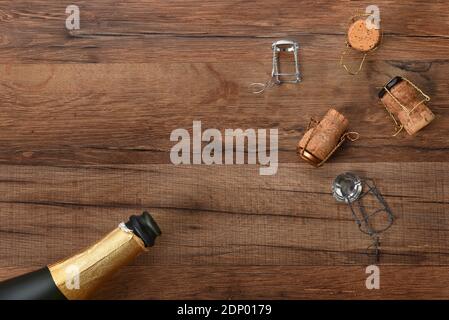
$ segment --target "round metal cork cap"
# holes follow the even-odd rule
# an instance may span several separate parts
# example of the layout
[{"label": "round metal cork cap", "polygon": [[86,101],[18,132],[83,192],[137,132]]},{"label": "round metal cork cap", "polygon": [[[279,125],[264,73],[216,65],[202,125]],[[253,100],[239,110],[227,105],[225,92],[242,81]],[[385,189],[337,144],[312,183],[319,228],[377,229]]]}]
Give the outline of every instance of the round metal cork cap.
[{"label": "round metal cork cap", "polygon": [[301,147],[298,151],[301,158],[310,164],[317,166],[323,161],[312,154],[307,151],[308,150],[303,150]]},{"label": "round metal cork cap", "polygon": [[369,51],[373,49],[378,45],[380,41],[381,35],[380,29],[376,29],[374,28],[370,29],[367,27],[365,19],[359,19],[352,23],[349,28],[348,33],[348,42],[350,46],[356,50],[363,52]]},{"label": "round metal cork cap", "polygon": [[402,77],[398,76],[397,76],[393,78],[379,91],[378,97],[381,99],[386,93],[385,87],[389,92],[395,85],[396,85],[403,80]]},{"label": "round metal cork cap", "polygon": [[347,172],[337,176],[334,181],[332,187],[332,192],[335,199],[340,202],[352,202],[358,199],[361,193],[363,188],[361,179],[353,173]]}]

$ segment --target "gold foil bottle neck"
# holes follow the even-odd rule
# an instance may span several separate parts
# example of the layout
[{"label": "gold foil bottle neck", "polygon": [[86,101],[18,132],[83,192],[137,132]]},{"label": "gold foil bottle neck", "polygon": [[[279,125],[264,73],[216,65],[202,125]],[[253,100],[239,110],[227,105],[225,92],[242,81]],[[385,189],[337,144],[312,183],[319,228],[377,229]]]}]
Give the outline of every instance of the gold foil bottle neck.
[{"label": "gold foil bottle neck", "polygon": [[111,232],[98,242],[81,252],[71,257],[51,265],[48,267],[56,285],[66,298],[70,300],[87,299],[107,280],[119,269],[123,266],[128,264],[143,252],[147,250],[142,240],[129,230],[119,227]]}]

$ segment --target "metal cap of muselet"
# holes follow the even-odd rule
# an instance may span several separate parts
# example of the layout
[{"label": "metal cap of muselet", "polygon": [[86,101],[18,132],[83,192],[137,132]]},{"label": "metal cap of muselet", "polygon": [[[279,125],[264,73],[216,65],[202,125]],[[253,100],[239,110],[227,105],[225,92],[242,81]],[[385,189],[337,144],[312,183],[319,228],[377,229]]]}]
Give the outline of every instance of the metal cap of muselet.
[{"label": "metal cap of muselet", "polygon": [[334,198],[338,201],[343,202],[347,202],[351,203],[357,200],[362,192],[363,187],[362,182],[360,178],[354,174],[350,172],[346,172],[337,176],[334,181],[332,187],[332,191]]}]

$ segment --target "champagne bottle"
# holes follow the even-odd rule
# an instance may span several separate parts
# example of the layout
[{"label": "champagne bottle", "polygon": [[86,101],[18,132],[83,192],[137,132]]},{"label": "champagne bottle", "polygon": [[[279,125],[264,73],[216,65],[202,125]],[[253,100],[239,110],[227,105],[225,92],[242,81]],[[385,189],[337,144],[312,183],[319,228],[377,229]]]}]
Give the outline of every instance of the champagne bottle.
[{"label": "champagne bottle", "polygon": [[132,215],[127,223],[120,223],[118,227],[96,243],[75,255],[45,267],[39,270],[4,281],[0,283],[0,300],[70,300],[87,299],[116,271],[155,244],[155,238],[161,234],[159,227],[149,213],[145,212],[141,216]]}]

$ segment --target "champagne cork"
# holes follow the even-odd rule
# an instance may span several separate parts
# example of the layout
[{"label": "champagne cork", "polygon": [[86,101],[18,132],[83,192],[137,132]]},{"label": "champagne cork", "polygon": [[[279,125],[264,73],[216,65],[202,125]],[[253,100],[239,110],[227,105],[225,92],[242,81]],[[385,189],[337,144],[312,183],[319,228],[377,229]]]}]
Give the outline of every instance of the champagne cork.
[{"label": "champagne cork", "polygon": [[345,49],[342,53],[340,59],[340,65],[351,75],[357,75],[361,71],[367,55],[371,52],[377,49],[380,44],[382,36],[380,28],[373,25],[368,26],[367,21],[368,16],[364,14],[353,17],[347,32],[346,46],[362,54],[363,56],[357,69],[348,66],[344,61],[348,50]]},{"label": "champagne cork", "polygon": [[340,142],[341,138],[348,128],[348,121],[344,116],[334,109],[330,109],[319,123],[313,128],[311,128],[307,131],[299,142],[297,148],[302,159],[316,166],[322,163],[333,151]]},{"label": "champagne cork", "polygon": [[381,37],[380,29],[371,28],[373,29],[368,29],[365,19],[358,19],[351,24],[348,31],[348,42],[350,46],[356,50],[363,52],[367,52],[375,48],[379,44]]},{"label": "champagne cork", "polygon": [[[413,135],[426,126],[436,117],[426,104],[427,101],[425,96],[409,82],[400,77],[394,77],[379,93],[379,97],[388,110],[402,125],[409,135]],[[391,93],[390,95],[387,90]]]}]

